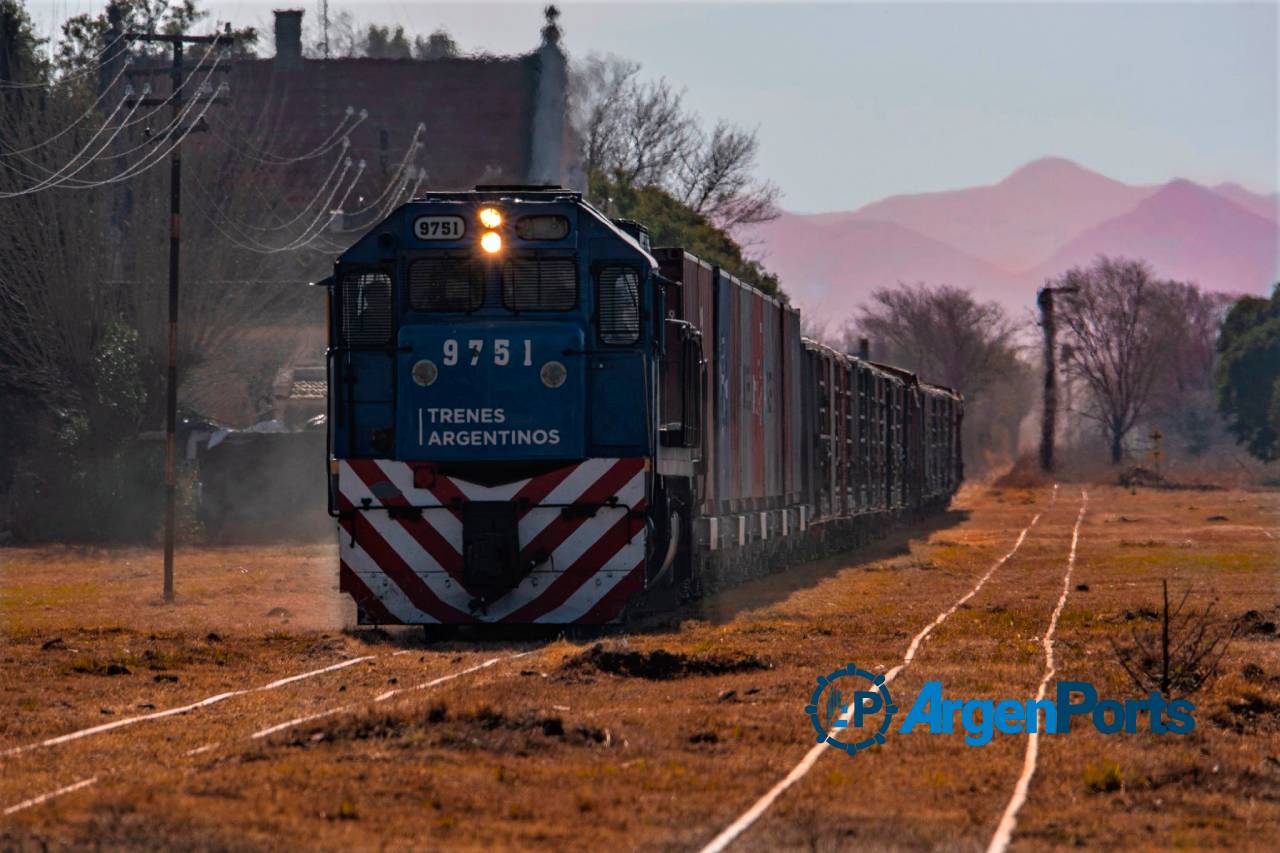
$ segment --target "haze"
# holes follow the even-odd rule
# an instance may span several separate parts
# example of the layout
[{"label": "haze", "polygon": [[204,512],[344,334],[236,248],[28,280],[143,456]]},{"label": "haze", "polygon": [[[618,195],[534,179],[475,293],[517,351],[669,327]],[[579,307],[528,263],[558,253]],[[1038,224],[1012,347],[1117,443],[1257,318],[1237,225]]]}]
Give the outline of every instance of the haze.
[{"label": "haze", "polygon": [[[760,129],[762,173],[783,187],[785,208],[803,212],[850,209],[886,196],[995,183],[1021,164],[1048,155],[1065,157],[1128,184],[1157,184],[1178,176],[1209,185],[1231,180],[1260,193],[1277,189],[1277,7],[1273,4],[717,4],[563,4],[562,23],[570,53],[612,52],[642,61],[648,74],[665,76],[687,88],[688,102],[701,113]],[[403,23],[411,33],[446,27],[466,51],[523,52],[536,46],[542,4],[427,4],[404,1],[331,3],[331,15],[347,9],[360,22]],[[236,0],[208,4],[216,17],[261,28],[264,50],[271,51],[271,9],[284,3]],[[101,7],[101,2],[30,3],[43,33],[68,14]],[[316,25],[318,4],[307,3],[307,23]]]}]

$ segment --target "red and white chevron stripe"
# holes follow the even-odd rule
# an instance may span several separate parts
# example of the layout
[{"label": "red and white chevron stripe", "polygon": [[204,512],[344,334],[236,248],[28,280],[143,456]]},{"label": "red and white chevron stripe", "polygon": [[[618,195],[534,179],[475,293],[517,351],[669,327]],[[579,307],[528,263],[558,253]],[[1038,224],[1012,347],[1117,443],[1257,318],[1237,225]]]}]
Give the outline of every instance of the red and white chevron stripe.
[{"label": "red and white chevron stripe", "polygon": [[[646,506],[645,460],[595,458],[513,483],[490,487],[440,475],[427,467],[416,472],[410,463],[387,460],[339,460],[340,587],[361,605],[365,622],[384,624],[548,623],[601,623],[616,620],[628,598],[642,587],[647,532],[640,513]],[[535,568],[515,589],[475,611],[471,604],[475,597],[461,584],[463,537],[460,504],[469,501],[514,501],[520,504],[518,532],[522,558],[549,553],[550,559]],[[595,505],[616,496],[617,507],[600,507],[593,515],[563,513],[564,504]],[[420,507],[417,514],[394,512],[401,508]]]}]

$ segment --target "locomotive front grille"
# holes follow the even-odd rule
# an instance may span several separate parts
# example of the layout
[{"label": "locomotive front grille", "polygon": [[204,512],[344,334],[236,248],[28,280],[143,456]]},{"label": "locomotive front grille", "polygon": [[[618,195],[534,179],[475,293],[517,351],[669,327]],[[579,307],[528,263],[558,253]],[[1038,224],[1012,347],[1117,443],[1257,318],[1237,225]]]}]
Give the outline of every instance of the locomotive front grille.
[{"label": "locomotive front grille", "polygon": [[519,557],[518,523],[517,506],[510,501],[471,501],[462,505],[463,541],[463,585],[477,599],[476,606],[480,606],[515,588],[528,572],[528,567],[521,565]]}]

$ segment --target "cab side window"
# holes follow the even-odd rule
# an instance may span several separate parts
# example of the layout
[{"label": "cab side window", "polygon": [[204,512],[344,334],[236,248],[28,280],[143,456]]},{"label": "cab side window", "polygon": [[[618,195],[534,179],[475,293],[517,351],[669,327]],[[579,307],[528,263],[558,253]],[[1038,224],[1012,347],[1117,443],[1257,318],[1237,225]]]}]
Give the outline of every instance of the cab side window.
[{"label": "cab side window", "polygon": [[638,341],[640,330],[640,309],[639,305],[640,285],[638,272],[633,268],[621,266],[609,266],[600,270],[597,277],[597,296],[600,339],[602,343],[616,345],[634,344]]},{"label": "cab side window", "polygon": [[390,275],[383,273],[357,273],[344,276],[341,285],[341,323],[343,336],[347,344],[353,346],[381,346],[390,342],[392,330],[392,284]]}]

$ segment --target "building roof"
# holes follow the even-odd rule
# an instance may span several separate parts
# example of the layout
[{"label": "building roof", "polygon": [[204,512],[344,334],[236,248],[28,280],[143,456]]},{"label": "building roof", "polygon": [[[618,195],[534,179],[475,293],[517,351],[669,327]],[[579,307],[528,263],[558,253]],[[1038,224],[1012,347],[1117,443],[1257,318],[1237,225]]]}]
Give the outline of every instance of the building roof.
[{"label": "building roof", "polygon": [[[269,157],[295,157],[340,141],[339,127],[351,143],[345,154],[353,161],[345,183],[351,183],[362,160],[365,170],[345,206],[347,212],[367,205],[404,182],[406,195],[415,185],[437,189],[468,189],[478,183],[525,183],[539,179],[569,185],[573,160],[565,110],[565,59],[557,41],[545,37],[539,49],[517,56],[463,56],[423,60],[366,58],[309,59],[301,56],[299,19],[287,20],[298,12],[277,13],[277,56],[269,59],[246,58],[235,61],[229,79],[233,95],[231,108],[210,117],[215,131],[244,141],[246,151],[266,151]],[[285,166],[291,201],[306,202],[343,154],[341,145],[334,145],[326,154]],[[376,207],[349,225],[376,221]]]}]

